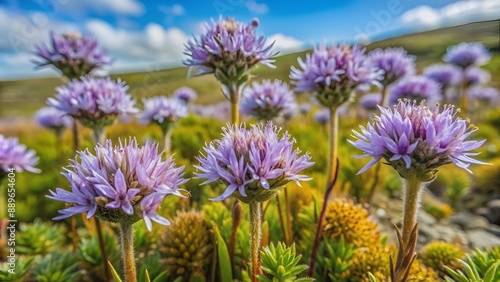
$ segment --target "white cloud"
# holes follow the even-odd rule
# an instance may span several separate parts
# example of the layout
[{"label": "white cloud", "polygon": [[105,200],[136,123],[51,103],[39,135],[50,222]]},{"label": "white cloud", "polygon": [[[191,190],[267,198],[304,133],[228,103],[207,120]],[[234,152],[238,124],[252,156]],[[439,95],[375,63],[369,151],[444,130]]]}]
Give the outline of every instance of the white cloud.
[{"label": "white cloud", "polygon": [[245,5],[250,12],[257,14],[264,14],[268,13],[269,9],[269,7],[264,3],[258,3],[254,0],[248,0]]},{"label": "white cloud", "polygon": [[273,50],[278,51],[281,53],[279,54],[284,54],[293,52],[301,50],[304,48],[304,43],[297,39],[291,36],[287,36],[283,34],[279,33],[271,35],[267,37],[267,43],[269,44],[273,42],[274,42]]},{"label": "white cloud", "polygon": [[181,16],[185,14],[185,10],[183,6],[179,4],[175,4],[171,6],[160,6],[159,10],[164,13],[170,16]]},{"label": "white cloud", "polygon": [[144,6],[140,1],[134,0],[88,0],[70,1],[66,0],[62,2],[68,2],[69,5],[62,5],[61,10],[75,14],[84,14],[88,11],[92,11],[101,14],[109,14],[126,15],[139,16],[144,14],[145,10]]},{"label": "white cloud", "polygon": [[408,27],[412,27],[417,30],[422,30],[450,26],[484,20],[497,19],[500,14],[500,1],[496,0],[466,0],[452,3],[439,9],[435,9],[428,6],[419,6],[402,14],[399,19],[402,24]]}]

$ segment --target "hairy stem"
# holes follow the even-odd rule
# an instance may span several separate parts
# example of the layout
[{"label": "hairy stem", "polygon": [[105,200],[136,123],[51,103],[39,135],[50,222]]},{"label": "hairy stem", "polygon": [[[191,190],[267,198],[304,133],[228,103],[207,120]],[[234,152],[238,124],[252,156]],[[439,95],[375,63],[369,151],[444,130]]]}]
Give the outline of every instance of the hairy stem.
[{"label": "hairy stem", "polygon": [[73,150],[76,152],[79,148],[79,131],[77,121],[78,120],[74,119],[72,127],[72,131],[73,145]]},{"label": "hairy stem", "polygon": [[122,258],[124,269],[124,282],[136,282],[137,280],[136,269],[134,255],[133,235],[132,224],[126,223],[120,223],[121,246],[122,252]]},{"label": "hairy stem", "polygon": [[404,250],[408,249],[408,246],[413,229],[417,222],[418,210],[420,202],[420,198],[422,190],[422,183],[414,177],[413,178],[405,179],[405,184],[403,204],[403,210],[402,238],[404,245]]},{"label": "hairy stem", "polygon": [[262,206],[260,202],[255,202],[250,203],[250,234],[251,238],[250,242],[251,246],[251,263],[252,273],[251,278],[252,282],[256,282],[258,281],[257,277],[260,273],[260,247],[262,234]]},{"label": "hairy stem", "polygon": [[[329,138],[329,143],[330,141],[329,148],[328,169],[327,173],[326,190],[330,185],[334,181],[337,163],[336,161],[338,152],[338,118],[337,107],[330,108]],[[325,206],[328,202],[323,202]]]},{"label": "hairy stem", "polygon": [[236,101],[231,100],[231,122],[234,124],[238,124],[239,122],[239,99],[236,99]]}]

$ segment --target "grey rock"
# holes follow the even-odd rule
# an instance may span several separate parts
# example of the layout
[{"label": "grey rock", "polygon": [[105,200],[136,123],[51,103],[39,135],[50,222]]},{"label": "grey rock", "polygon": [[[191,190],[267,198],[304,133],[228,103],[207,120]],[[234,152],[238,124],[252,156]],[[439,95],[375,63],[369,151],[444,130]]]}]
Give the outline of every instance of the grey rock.
[{"label": "grey rock", "polygon": [[472,214],[467,212],[458,212],[450,217],[450,221],[455,224],[466,230],[481,229],[486,229],[489,225],[489,223],[487,219],[481,216]]},{"label": "grey rock", "polygon": [[433,216],[422,210],[421,210],[418,216],[418,219],[419,225],[432,225],[436,224],[437,221],[436,220]]},{"label": "grey rock", "polygon": [[491,233],[488,232],[483,230],[479,230],[475,229],[477,230],[472,230],[466,231],[466,233],[473,248],[489,248],[491,247],[500,245],[500,238]]},{"label": "grey rock", "polygon": [[491,201],[487,203],[488,211],[487,218],[489,219],[491,223],[498,224],[500,224],[500,199],[496,199]]},{"label": "grey rock", "polygon": [[500,226],[493,224],[491,224],[491,226],[490,224],[486,230],[491,233],[499,237],[500,237]]}]

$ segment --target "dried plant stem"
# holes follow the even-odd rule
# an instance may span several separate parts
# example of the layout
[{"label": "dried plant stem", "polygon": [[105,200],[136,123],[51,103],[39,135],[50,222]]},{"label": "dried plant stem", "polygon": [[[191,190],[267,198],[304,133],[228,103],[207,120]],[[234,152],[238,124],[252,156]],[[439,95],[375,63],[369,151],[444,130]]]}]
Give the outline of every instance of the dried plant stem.
[{"label": "dried plant stem", "polygon": [[104,242],[101,228],[100,221],[97,217],[94,217],[94,220],[98,237],[99,246],[101,253],[102,258],[106,277],[107,277],[107,281],[112,281],[112,276],[111,271],[109,267],[107,255]]},{"label": "dried plant stem", "polygon": [[277,193],[276,198],[276,199],[278,207],[278,213],[281,227],[283,235],[284,240],[288,246],[288,242],[289,242],[287,237],[287,233],[284,221],[282,212],[281,201],[279,196]]},{"label": "dried plant stem", "polygon": [[251,269],[252,267],[251,280],[252,282],[256,282],[258,281],[257,277],[260,273],[260,249],[262,233],[262,203],[254,201],[250,203],[250,230],[251,258]]},{"label": "dried plant stem", "polygon": [[126,223],[120,223],[121,246],[122,252],[122,258],[124,269],[124,282],[136,282],[137,280],[136,269],[134,255],[133,235],[132,224]]}]

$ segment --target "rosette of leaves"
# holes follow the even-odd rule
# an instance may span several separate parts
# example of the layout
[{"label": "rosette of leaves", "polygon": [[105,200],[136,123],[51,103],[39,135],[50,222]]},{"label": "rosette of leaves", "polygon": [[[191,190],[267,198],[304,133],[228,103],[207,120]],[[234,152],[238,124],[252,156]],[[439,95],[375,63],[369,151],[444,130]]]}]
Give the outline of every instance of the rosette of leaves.
[{"label": "rosette of leaves", "polygon": [[262,282],[304,282],[315,281],[311,278],[298,278],[297,276],[307,269],[307,265],[302,265],[298,264],[302,256],[296,254],[295,244],[287,248],[283,242],[278,242],[276,246],[272,243],[268,246],[263,248],[261,251],[261,264],[264,274],[258,275],[258,280]]},{"label": "rosette of leaves", "polygon": [[22,280],[27,274],[33,262],[33,258],[29,259],[22,258],[18,258],[15,262],[15,273],[11,273],[8,271],[11,267],[7,265],[7,262],[2,262],[0,265],[0,281],[25,281],[23,280]]},{"label": "rosette of leaves", "polygon": [[435,270],[439,271],[440,275],[443,276],[447,273],[445,270],[444,266],[455,270],[460,268],[460,264],[458,260],[463,257],[465,253],[459,246],[450,243],[439,241],[428,243],[424,248],[421,253],[421,257],[424,264],[434,269]]},{"label": "rosette of leaves", "polygon": [[212,253],[214,245],[212,235],[212,228],[205,220],[203,213],[196,211],[191,211],[187,212],[178,212],[176,217],[172,221],[170,226],[164,229],[164,233],[162,234],[158,243],[167,270],[168,276],[174,279],[180,278],[184,281],[205,281],[205,277],[210,277],[210,266],[213,259]]},{"label": "rosette of leaves", "polygon": [[63,246],[65,242],[64,234],[67,234],[67,230],[64,225],[54,224],[48,221],[44,222],[37,218],[31,223],[20,223],[16,244],[16,251],[23,254],[32,255],[45,255]]},{"label": "rosette of leaves", "polygon": [[454,270],[446,266],[445,268],[449,276],[445,276],[445,281],[449,282],[453,282],[457,281],[462,282],[495,282],[499,281],[500,271],[500,260],[497,260],[487,268],[484,272],[480,270],[474,261],[468,256],[466,260],[458,260],[461,265],[462,270]]},{"label": "rosette of leaves", "polygon": [[31,273],[34,277],[34,281],[43,282],[54,282],[77,281],[81,281],[81,272],[79,271],[80,267],[77,262],[77,258],[75,254],[67,253],[60,253],[56,251],[42,258],[32,269]]},{"label": "rosette of leaves", "polygon": [[331,281],[336,282],[345,281],[345,271],[352,265],[351,259],[354,253],[354,244],[346,244],[344,239],[342,236],[340,240],[336,239],[332,239],[324,241],[321,243],[318,255],[318,264],[315,277],[319,279],[319,281]]},{"label": "rosette of leaves", "polygon": [[[102,256],[99,244],[99,240],[97,236],[87,237],[89,236],[81,236],[82,239],[78,245],[78,255],[81,262],[81,268],[85,269],[85,277],[86,281],[106,281],[105,271],[103,265]],[[106,232],[103,232],[103,237],[104,245],[107,255],[108,260],[114,265],[120,265],[120,255],[118,249],[119,244],[114,236]]]},{"label": "rosette of leaves", "polygon": [[[481,276],[487,272],[490,267],[500,260],[500,246],[494,246],[494,247],[487,249],[483,251],[479,250],[474,251],[470,256],[470,258],[474,263],[478,272]],[[494,282],[495,281],[500,281],[500,271],[496,271]]]},{"label": "rosette of leaves", "polygon": [[158,251],[153,254],[145,257],[141,262],[140,266],[138,270],[138,281],[147,281],[148,277],[152,281],[164,281],[167,277],[167,272],[161,260],[161,255]]}]

